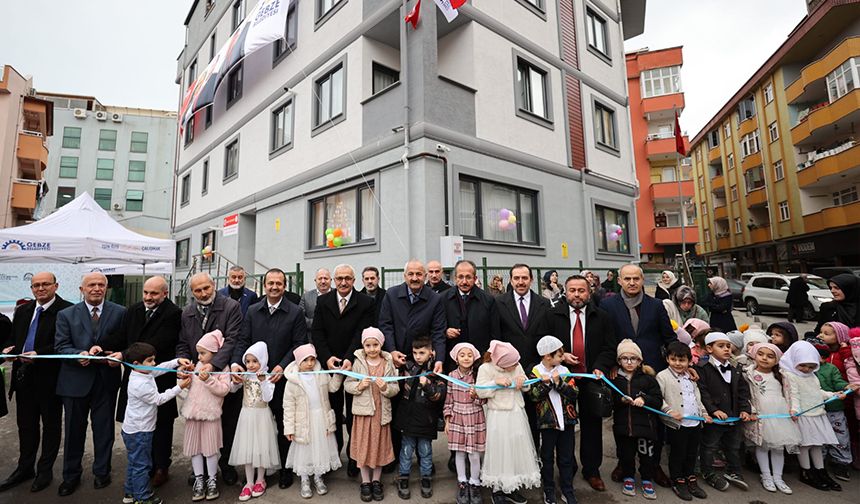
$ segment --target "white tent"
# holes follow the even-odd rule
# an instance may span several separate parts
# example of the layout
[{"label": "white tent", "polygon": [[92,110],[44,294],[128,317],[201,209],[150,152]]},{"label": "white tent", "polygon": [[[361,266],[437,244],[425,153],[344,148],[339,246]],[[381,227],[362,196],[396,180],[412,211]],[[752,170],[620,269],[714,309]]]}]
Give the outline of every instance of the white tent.
[{"label": "white tent", "polygon": [[175,244],[173,240],[148,237],[129,230],[117,223],[86,192],[45,218],[30,224],[13,228],[0,229],[0,262],[33,263],[58,262],[73,263],[97,263],[103,267],[112,267],[121,264],[135,264],[144,266],[155,263],[170,263],[174,262]]}]

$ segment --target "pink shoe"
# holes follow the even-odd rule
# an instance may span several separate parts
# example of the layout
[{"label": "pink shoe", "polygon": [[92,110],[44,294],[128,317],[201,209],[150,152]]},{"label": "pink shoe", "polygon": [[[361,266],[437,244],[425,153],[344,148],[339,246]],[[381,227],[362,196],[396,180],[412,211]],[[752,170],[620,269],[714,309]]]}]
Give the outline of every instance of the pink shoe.
[{"label": "pink shoe", "polygon": [[255,483],[251,492],[251,496],[256,498],[261,496],[265,494],[266,490],[266,485],[264,481]]},{"label": "pink shoe", "polygon": [[242,488],[242,489],[239,496],[239,500],[240,502],[244,502],[250,500],[252,496],[252,491],[251,486],[247,485]]}]

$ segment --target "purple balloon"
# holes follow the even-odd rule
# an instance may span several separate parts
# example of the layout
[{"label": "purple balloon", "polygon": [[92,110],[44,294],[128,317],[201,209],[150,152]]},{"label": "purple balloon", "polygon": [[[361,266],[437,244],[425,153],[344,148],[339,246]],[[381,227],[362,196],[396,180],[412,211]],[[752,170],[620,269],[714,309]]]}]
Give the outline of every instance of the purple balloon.
[{"label": "purple balloon", "polygon": [[511,214],[510,210],[506,209],[508,208],[502,208],[499,213],[500,219],[507,220]]}]

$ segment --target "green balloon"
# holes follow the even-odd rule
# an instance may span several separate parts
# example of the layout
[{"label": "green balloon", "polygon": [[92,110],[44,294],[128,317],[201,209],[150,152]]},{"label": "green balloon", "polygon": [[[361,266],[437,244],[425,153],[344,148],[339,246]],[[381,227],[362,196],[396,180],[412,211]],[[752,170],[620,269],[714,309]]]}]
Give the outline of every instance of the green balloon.
[{"label": "green balloon", "polygon": [[325,233],[326,236],[334,234],[333,233],[333,229],[331,228],[326,228]]},{"label": "green balloon", "polygon": [[327,232],[326,237],[328,241],[332,241],[335,238],[333,233],[328,233]]},{"label": "green balloon", "polygon": [[343,245],[343,241],[341,237],[334,237],[333,240],[332,240],[335,247],[339,247]]}]

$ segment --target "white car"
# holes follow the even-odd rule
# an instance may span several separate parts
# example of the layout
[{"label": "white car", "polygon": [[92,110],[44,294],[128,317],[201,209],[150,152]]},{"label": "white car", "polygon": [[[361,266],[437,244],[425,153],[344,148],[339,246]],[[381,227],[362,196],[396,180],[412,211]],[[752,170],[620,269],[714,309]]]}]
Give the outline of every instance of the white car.
[{"label": "white car", "polygon": [[[786,301],[790,281],[800,275],[785,275],[773,273],[761,273],[751,277],[743,291],[742,296],[747,312],[751,315],[759,314],[765,311],[774,311],[787,312],[788,308]],[[832,295],[825,279],[815,275],[807,275],[807,283],[811,289],[807,292],[809,300],[803,314],[804,320],[813,320],[820,309],[821,304],[832,301]]]}]

